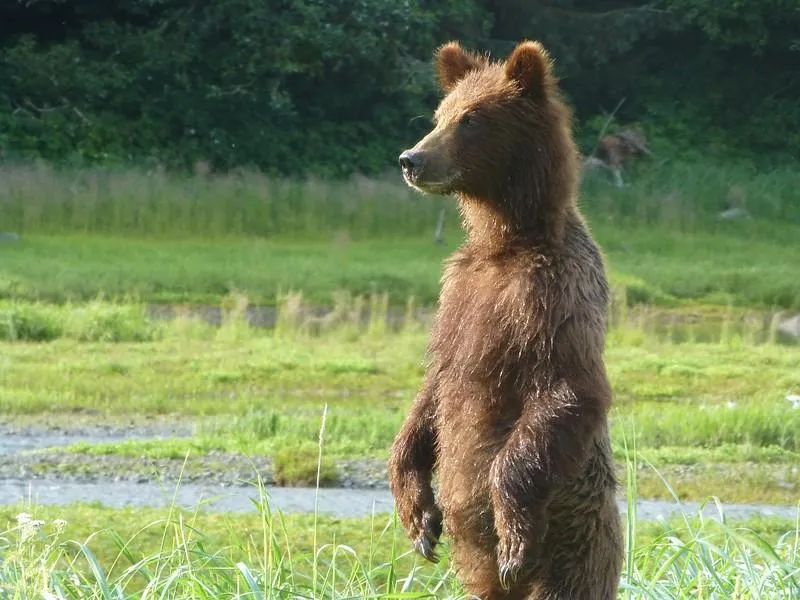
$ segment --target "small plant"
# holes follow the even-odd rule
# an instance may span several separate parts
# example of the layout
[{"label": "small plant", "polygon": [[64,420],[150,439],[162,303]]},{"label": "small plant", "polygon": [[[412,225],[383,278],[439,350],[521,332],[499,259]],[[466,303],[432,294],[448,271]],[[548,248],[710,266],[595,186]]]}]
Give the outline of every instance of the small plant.
[{"label": "small plant", "polygon": [[294,447],[284,447],[276,452],[273,461],[275,484],[281,486],[313,487],[317,480],[317,474],[319,469],[319,482],[321,486],[331,485],[337,482],[338,478],[337,468],[333,460],[326,456],[319,457],[317,447],[312,444],[304,444]]},{"label": "small plant", "polygon": [[245,338],[251,334],[252,332],[248,317],[248,313],[249,299],[244,293],[234,292],[223,298],[221,305],[221,322],[217,334],[217,338],[235,341]]},{"label": "small plant", "polygon": [[155,322],[148,317],[145,306],[133,303],[125,304],[115,304],[99,301],[94,301],[82,306],[68,307],[64,336],[83,342],[135,342],[152,341],[158,338],[160,334],[159,328]]},{"label": "small plant", "polygon": [[62,336],[64,332],[63,316],[57,311],[50,307],[38,304],[18,303],[0,304],[0,340],[7,341],[25,341],[38,342],[49,341]]}]

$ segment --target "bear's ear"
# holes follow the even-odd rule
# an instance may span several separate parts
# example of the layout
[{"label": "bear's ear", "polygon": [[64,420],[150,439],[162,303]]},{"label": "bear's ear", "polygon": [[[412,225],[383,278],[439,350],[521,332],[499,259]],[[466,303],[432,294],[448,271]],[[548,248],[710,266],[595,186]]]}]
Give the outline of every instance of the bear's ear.
[{"label": "bear's ear", "polygon": [[548,53],[538,41],[524,41],[518,45],[507,60],[505,69],[507,77],[518,84],[523,93],[542,100],[547,94],[553,83],[552,70],[552,61]]},{"label": "bear's ear", "polygon": [[452,41],[441,46],[437,51],[435,55],[438,80],[440,87],[445,93],[449,93],[455,86],[457,82],[463,78],[469,71],[476,69],[481,65],[481,58],[463,49],[458,42]]}]

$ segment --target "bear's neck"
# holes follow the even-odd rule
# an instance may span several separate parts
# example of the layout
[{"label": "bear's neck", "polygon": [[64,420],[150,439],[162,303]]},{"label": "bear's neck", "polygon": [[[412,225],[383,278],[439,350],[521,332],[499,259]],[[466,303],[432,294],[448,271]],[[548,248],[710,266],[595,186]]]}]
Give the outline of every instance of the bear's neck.
[{"label": "bear's neck", "polygon": [[508,247],[552,245],[559,245],[563,239],[567,221],[576,214],[575,190],[568,180],[558,187],[537,186],[532,182],[522,185],[508,185],[493,192],[478,196],[462,194],[458,196],[459,204],[470,245],[491,252],[502,251]]}]

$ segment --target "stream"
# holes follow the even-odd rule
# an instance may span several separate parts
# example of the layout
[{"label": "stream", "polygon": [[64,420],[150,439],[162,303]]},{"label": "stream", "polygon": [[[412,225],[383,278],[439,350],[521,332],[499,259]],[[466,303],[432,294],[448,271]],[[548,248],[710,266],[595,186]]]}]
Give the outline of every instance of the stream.
[{"label": "stream", "polygon": [[[73,503],[98,503],[108,507],[167,507],[174,502],[183,508],[229,512],[255,511],[259,493],[254,486],[237,485],[215,480],[195,480],[178,483],[176,479],[143,481],[103,478],[93,480],[71,477],[67,474],[54,473],[34,476],[17,476],[11,470],[0,473],[0,504],[13,505],[24,502],[46,505],[67,505]],[[375,489],[353,487],[325,488],[282,487],[268,486],[266,490],[271,508],[286,513],[309,513],[317,509],[319,513],[339,517],[356,517],[393,511],[393,500],[386,486]],[[42,427],[20,429],[0,424],[0,458],[14,465],[33,452],[45,448],[58,452],[56,447],[79,442],[105,442],[139,438],[155,438],[164,436],[187,435],[188,431],[172,427],[104,427],[90,426],[76,430],[54,430]],[[636,504],[639,520],[666,518],[681,511],[696,514],[701,508],[701,503],[658,500],[641,500]],[[781,517],[793,519],[798,518],[798,507],[755,504],[725,504],[723,508],[727,518],[745,518],[756,515]],[[718,516],[717,507],[707,502],[702,512],[709,516]],[[108,456],[84,456],[87,461],[104,461]],[[627,513],[627,503],[621,497],[618,501],[622,514]]]},{"label": "stream", "polygon": [[[93,502],[114,508],[131,507],[164,508],[174,504],[186,509],[199,509],[217,512],[254,512],[259,495],[256,488],[222,486],[217,484],[185,483],[177,487],[173,484],[118,482],[91,482],[87,483],[44,479],[29,480],[7,479],[0,481],[0,504],[13,504],[24,501],[44,505],[64,505],[76,502],[86,503]],[[317,507],[317,513],[338,517],[361,517],[393,511],[393,502],[389,490],[325,488],[267,487],[266,492],[271,509],[287,513],[313,513]],[[660,500],[639,500],[636,507],[639,520],[648,521],[664,518],[683,512],[694,516],[702,507],[698,502],[679,503]],[[795,519],[798,515],[798,507],[764,505],[724,504],[723,509],[727,518],[741,519],[759,515]],[[702,508],[702,513],[709,517],[720,515],[717,506],[707,502]],[[628,508],[625,499],[617,499],[622,515],[627,514]]]}]

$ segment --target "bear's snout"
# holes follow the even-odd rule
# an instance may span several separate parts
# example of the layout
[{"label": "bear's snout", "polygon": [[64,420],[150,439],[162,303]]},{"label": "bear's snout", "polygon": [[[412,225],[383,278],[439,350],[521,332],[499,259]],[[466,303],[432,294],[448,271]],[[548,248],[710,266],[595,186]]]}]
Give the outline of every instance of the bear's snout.
[{"label": "bear's snout", "polygon": [[423,153],[418,150],[410,149],[412,150],[407,150],[400,154],[399,158],[399,162],[405,178],[413,181],[417,179],[421,171],[424,160]]}]

